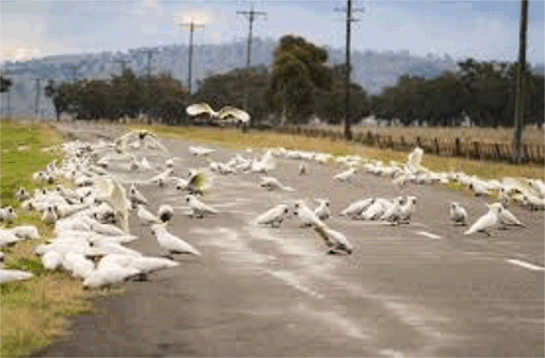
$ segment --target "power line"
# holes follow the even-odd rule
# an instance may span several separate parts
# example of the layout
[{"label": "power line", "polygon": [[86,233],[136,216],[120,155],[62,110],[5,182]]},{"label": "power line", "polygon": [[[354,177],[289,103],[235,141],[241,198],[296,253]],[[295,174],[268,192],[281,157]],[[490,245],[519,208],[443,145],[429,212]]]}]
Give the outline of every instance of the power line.
[{"label": "power line", "polygon": [[352,9],[352,4],[351,0],[347,0],[347,7],[342,9],[336,8],[335,11],[338,12],[346,12],[346,53],[345,84],[345,137],[348,141],[352,139],[352,134],[350,126],[351,125],[350,120],[350,74],[351,70],[350,65],[350,43],[351,23],[354,22],[359,21],[358,19],[352,18],[352,11],[357,12],[362,12],[365,10],[362,8]]},{"label": "power line", "polygon": [[189,52],[188,69],[188,91],[190,95],[191,93],[191,73],[192,65],[193,43],[193,33],[196,28],[201,28],[205,26],[204,24],[197,24],[193,22],[193,20],[192,19],[190,23],[185,23],[179,24],[179,26],[184,27],[185,27],[189,26],[190,32]]}]

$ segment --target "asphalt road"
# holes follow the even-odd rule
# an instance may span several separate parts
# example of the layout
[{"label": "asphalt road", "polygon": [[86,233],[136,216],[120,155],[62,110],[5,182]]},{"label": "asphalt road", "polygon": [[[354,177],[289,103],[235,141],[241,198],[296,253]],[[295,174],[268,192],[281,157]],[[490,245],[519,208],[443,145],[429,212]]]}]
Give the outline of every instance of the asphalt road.
[{"label": "asphalt road", "polygon": [[[271,173],[296,192],[269,192],[257,186],[261,175],[244,174],[213,177],[211,191],[202,200],[220,209],[221,214],[193,220],[187,216],[182,193],[171,187],[139,186],[155,212],[160,204],[167,203],[175,207],[175,216],[168,229],[203,252],[203,257],[180,256],[180,267],[153,274],[148,282],[127,282],[124,295],[97,300],[97,306],[106,312],[97,316],[81,316],[74,319],[71,332],[45,351],[44,356],[339,356],[544,356],[544,271],[521,266],[519,261],[544,268],[544,214],[512,208],[512,212],[527,225],[527,229],[495,230],[490,238],[481,235],[463,236],[465,228],[452,226],[448,219],[449,202],[455,200],[467,207],[471,222],[486,211],[483,200],[462,192],[427,186],[412,186],[399,190],[392,187],[390,180],[359,172],[351,184],[333,183],[332,178],[341,168],[312,164],[308,175],[300,176],[297,172],[298,161],[278,159],[278,168]],[[280,228],[254,227],[248,223],[273,205],[302,198],[312,205],[316,197],[329,197],[335,216],[326,222],[334,229],[343,232],[356,249],[351,256],[326,255],[324,243],[312,230],[301,228],[296,219],[288,219]],[[397,227],[340,218],[337,214],[354,200],[371,195],[389,197],[414,194],[419,200],[412,224]],[[175,176],[185,175],[188,168],[207,167],[206,160],[188,155],[188,142],[181,140],[164,140],[175,158]],[[127,245],[147,255],[158,255],[162,253],[148,227],[141,226],[134,212],[130,218],[130,231],[141,239]],[[216,160],[228,160],[236,151],[219,149],[211,156]],[[133,173],[118,167],[119,174],[126,179]],[[140,179],[150,174],[139,174]]]}]

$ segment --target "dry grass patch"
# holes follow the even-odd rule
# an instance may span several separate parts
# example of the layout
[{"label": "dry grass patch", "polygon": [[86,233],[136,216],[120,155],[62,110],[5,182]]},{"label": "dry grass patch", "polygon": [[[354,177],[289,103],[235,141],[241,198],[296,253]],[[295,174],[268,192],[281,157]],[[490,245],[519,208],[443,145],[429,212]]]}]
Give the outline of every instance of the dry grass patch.
[{"label": "dry grass patch", "polygon": [[[325,152],[337,155],[359,154],[367,158],[381,160],[385,162],[392,160],[402,162],[407,161],[407,153],[399,152],[388,149],[381,149],[340,141],[335,141],[325,138],[310,138],[302,136],[282,134],[270,132],[251,131],[247,133],[243,133],[239,130],[227,128],[193,127],[173,127],[154,125],[156,126],[133,126],[133,128],[141,128],[151,130],[164,138],[180,138],[217,144],[232,148],[259,148],[282,147],[289,149],[296,149]],[[488,179],[499,179],[507,177],[545,178],[543,167],[532,165],[517,165],[480,161],[461,158],[449,158],[426,154],[423,159],[423,165],[434,171],[441,171],[460,170],[468,174]]]},{"label": "dry grass patch", "polygon": [[[353,134],[362,133],[366,135],[368,131],[381,136],[392,136],[395,141],[399,141],[402,135],[407,142],[416,142],[416,138],[419,137],[424,140],[434,138],[453,141],[458,137],[462,143],[475,141],[482,142],[505,143],[511,143],[514,133],[513,128],[499,128],[459,127],[405,127],[401,126],[383,127],[373,127],[353,126]],[[544,145],[545,141],[544,130],[533,125],[525,127],[522,137],[523,143],[538,145]],[[334,130],[341,133],[345,130],[343,126],[320,126],[320,129]]]}]

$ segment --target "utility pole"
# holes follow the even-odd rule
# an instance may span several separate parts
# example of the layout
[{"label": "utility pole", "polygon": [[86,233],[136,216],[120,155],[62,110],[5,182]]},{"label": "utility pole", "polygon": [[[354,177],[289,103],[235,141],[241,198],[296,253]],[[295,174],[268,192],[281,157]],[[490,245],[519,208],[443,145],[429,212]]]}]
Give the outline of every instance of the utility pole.
[{"label": "utility pole", "polygon": [[36,81],[36,90],[37,88],[35,103],[35,114],[38,114],[39,112],[39,104],[40,86],[40,78],[33,79]]},{"label": "utility pole", "polygon": [[151,62],[153,54],[156,53],[156,50],[150,49],[144,51],[147,53],[147,79],[149,83],[151,76]]},{"label": "utility pole", "polygon": [[197,24],[192,21],[191,19],[190,23],[186,23],[178,24],[182,27],[189,27],[190,33],[189,50],[188,71],[188,92],[190,96],[191,94],[191,85],[192,65],[193,43],[193,33],[196,28],[201,28],[205,26],[204,24]]},{"label": "utility pole", "polygon": [[528,0],[521,0],[520,30],[519,33],[519,53],[516,84],[515,111],[515,128],[513,142],[513,150],[514,160],[516,163],[520,163],[522,155],[521,140],[522,132],[524,125],[524,96],[526,93],[525,89],[526,75],[526,51],[527,39],[528,17]]},{"label": "utility pole", "polygon": [[73,80],[75,84],[76,82],[77,76],[77,72],[81,66],[81,65],[78,66],[74,65],[70,65],[72,66],[68,66],[73,72]]},{"label": "utility pole", "polygon": [[351,73],[350,64],[350,45],[351,23],[359,20],[352,18],[352,11],[357,12],[363,12],[363,9],[352,9],[352,0],[347,0],[347,7],[343,9],[336,8],[335,11],[339,11],[346,12],[346,47],[345,90],[345,130],[344,132],[346,140],[352,140],[351,124],[350,115],[350,71]]},{"label": "utility pole", "polygon": [[256,16],[266,16],[267,12],[254,11],[253,7],[253,3],[250,11],[237,11],[236,14],[239,15],[243,15],[247,17],[249,21],[249,31],[247,49],[247,57],[246,66],[250,68],[251,58],[251,49],[252,41],[253,23],[256,18]]},{"label": "utility pole", "polygon": [[[249,30],[247,48],[247,59],[246,63],[247,73],[249,76],[249,72],[251,60],[251,49],[252,41],[253,23],[257,16],[267,16],[267,12],[254,11],[252,3],[250,11],[237,11],[236,14],[239,15],[243,15],[248,18],[249,22]],[[247,110],[248,94],[248,80],[245,83],[245,92],[244,105],[244,109]],[[250,126],[253,127],[254,125],[254,118],[252,115],[250,122]]]},{"label": "utility pole", "polygon": [[119,63],[121,64],[122,74],[121,72],[122,76],[125,71],[126,69],[126,64],[132,62],[131,60],[115,60],[111,62],[115,63]]}]

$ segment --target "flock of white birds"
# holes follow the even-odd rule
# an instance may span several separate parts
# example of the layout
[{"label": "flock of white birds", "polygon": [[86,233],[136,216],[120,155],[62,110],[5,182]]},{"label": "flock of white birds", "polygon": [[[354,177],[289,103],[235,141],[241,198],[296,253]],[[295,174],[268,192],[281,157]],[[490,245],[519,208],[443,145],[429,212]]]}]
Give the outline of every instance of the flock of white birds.
[{"label": "flock of white birds", "polygon": [[[247,156],[238,154],[225,163],[210,159],[215,150],[199,146],[188,146],[190,155],[201,157],[207,162],[210,173],[190,169],[186,178],[174,176],[174,161],[167,150],[153,133],[143,130],[130,132],[110,142],[102,140],[93,143],[76,140],[62,144],[63,159],[61,165],[56,161],[49,163],[45,169],[34,174],[33,179],[44,186],[30,193],[22,187],[14,194],[21,203],[21,210],[42,212],[42,221],[54,226],[55,236],[45,244],[37,245],[34,250],[47,270],[63,270],[82,280],[84,287],[95,288],[119,283],[131,279],[146,279],[146,275],[156,271],[175,267],[180,264],[173,259],[175,254],[202,255],[197,249],[168,230],[168,224],[174,216],[173,208],[168,205],[161,205],[156,214],[149,210],[149,202],[136,186],[137,181],[124,182],[110,170],[112,162],[126,162],[128,170],[149,173],[149,177],[137,185],[170,186],[187,193],[185,199],[193,217],[199,218],[220,213],[215,208],[203,202],[202,194],[211,189],[207,184],[207,175],[234,175],[246,173],[263,174],[259,186],[268,190],[296,191],[269,174],[277,168],[277,158],[300,160],[299,175],[308,175],[312,163],[322,164],[335,163],[347,168],[333,177],[334,181],[350,183],[358,172],[362,171],[391,179],[394,185],[460,183],[473,191],[475,195],[498,198],[498,202],[488,204],[488,212],[476,220],[464,234],[469,235],[480,232],[489,236],[492,229],[508,226],[524,226],[506,207],[515,203],[531,210],[545,210],[545,186],[542,180],[504,177],[502,181],[482,179],[459,172],[433,172],[421,165],[423,151],[418,147],[410,154],[406,163],[391,162],[387,164],[355,155],[334,157],[330,154],[280,148],[266,149],[262,155],[255,155],[251,149],[247,149]],[[286,218],[296,217],[304,227],[314,230],[324,240],[329,254],[351,254],[354,249],[345,235],[329,227],[326,222],[332,215],[329,199],[316,199],[318,205],[313,209],[303,200],[279,204],[256,218],[252,224],[280,227]],[[355,220],[375,220],[394,225],[409,224],[416,209],[417,197],[409,196],[390,199],[374,197],[360,198],[340,212],[339,216]],[[129,233],[128,216],[135,211],[141,225],[149,225],[165,257],[148,257],[123,245],[138,238]],[[23,240],[39,239],[38,229],[28,225],[0,229],[0,249]],[[467,225],[469,219],[466,210],[458,203],[450,203],[450,218],[454,225]],[[0,283],[30,279],[32,274],[24,271],[0,268]],[[0,208],[0,222],[11,223],[18,215],[12,207]],[[148,160],[143,154],[143,150],[160,152],[160,163]],[[159,167],[165,170],[154,172]]]}]

